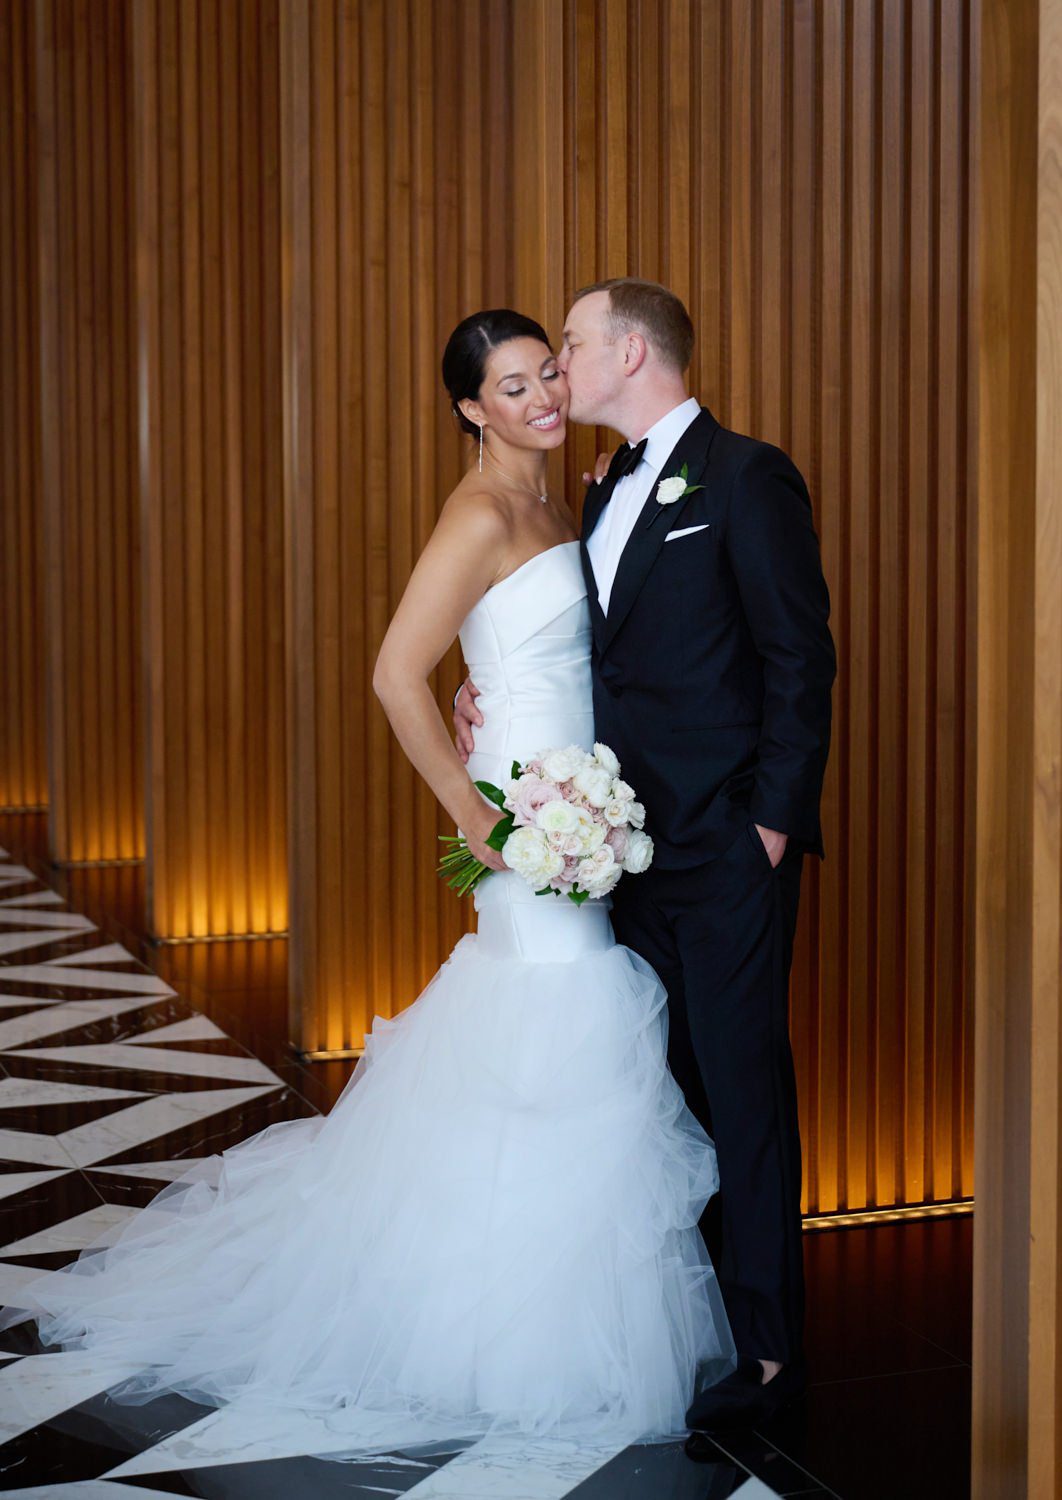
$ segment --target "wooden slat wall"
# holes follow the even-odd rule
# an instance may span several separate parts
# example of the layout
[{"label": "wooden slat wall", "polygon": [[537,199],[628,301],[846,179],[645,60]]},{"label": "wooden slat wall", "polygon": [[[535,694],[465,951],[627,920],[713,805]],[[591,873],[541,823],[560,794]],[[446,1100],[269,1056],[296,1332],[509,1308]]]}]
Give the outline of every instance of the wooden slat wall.
[{"label": "wooden slat wall", "polygon": [[[468,918],[430,873],[439,815],[398,752],[368,687],[378,640],[464,455],[437,376],[443,340],[458,318],[479,305],[520,304],[557,334],[573,286],[623,271],[666,279],[688,300],[700,333],[691,386],[728,422],[783,444],[806,472],[816,504],[842,665],[825,812],[830,859],[809,871],[794,975],[793,1026],[807,1145],[806,1208],[821,1212],[967,1195],[972,1189],[967,884],[971,766],[969,307],[971,12],[963,0],[911,6],[902,0],[351,0],[143,0],[132,8],[40,0],[35,16],[102,39],[89,66],[64,52],[51,95],[62,129],[50,241],[84,247],[83,270],[64,280],[50,336],[66,422],[48,462],[77,479],[85,503],[115,503],[130,461],[118,434],[103,457],[85,399],[109,402],[113,436],[138,392],[146,840],[153,930],[165,937],[283,930],[291,889],[293,1036],[309,1049],[357,1045],[373,1011],[391,1015],[419,991]],[[76,644],[57,634],[51,669],[102,661],[117,552],[70,545],[86,588],[103,590],[102,622]],[[132,198],[119,171],[120,35],[131,29]],[[95,728],[70,738],[68,785],[93,786],[91,762],[109,769]],[[114,236],[133,202],[136,273],[121,303]],[[17,175],[18,134],[5,159],[5,204],[26,215],[34,186]],[[578,431],[563,461],[568,491],[607,434]],[[55,744],[82,690],[57,675]],[[7,449],[3,473],[32,518],[32,461],[13,478]],[[460,672],[454,650],[436,675],[444,704]],[[137,651],[132,640],[108,657],[117,684]],[[17,691],[24,727],[34,722],[30,676]],[[17,71],[15,29],[7,7],[5,68]],[[117,350],[136,330],[124,396]],[[33,651],[29,624],[5,653]],[[0,287],[26,284],[2,261]]]},{"label": "wooden slat wall", "polygon": [[[284,125],[294,255],[288,316],[302,352],[297,425],[315,424],[289,504],[296,545],[310,548],[293,577],[291,684],[305,706],[292,716],[293,884],[312,872],[303,955],[294,954],[299,1034],[306,1046],[355,1045],[373,1008],[389,1013],[415,994],[458,929],[453,909],[437,904],[427,851],[435,823],[365,693],[375,646],[459,460],[435,374],[444,336],[458,315],[507,295],[558,334],[573,287],[627,271],[667,281],[687,299],[700,334],[690,383],[724,421],[784,445],[806,473],[816,502],[841,663],[826,810],[829,861],[808,871],[794,976],[793,1023],[807,1146],[806,1207],[817,1212],[961,1197],[972,1192],[966,806],[970,775],[968,290],[970,14],[962,0],[912,7],[899,1],[735,0],[535,0],[482,6],[293,6],[291,24],[306,35],[291,75]],[[564,462],[569,493],[607,434],[579,430]],[[368,790],[369,847],[388,851],[381,867],[362,874],[362,788]],[[303,175],[311,182],[305,212],[295,206]],[[454,679],[449,664],[439,678],[443,701]],[[312,643],[318,679],[305,673]]]},{"label": "wooden slat wall", "polygon": [[36,112],[38,129],[40,446],[48,738],[49,853],[58,862],[133,859],[143,856],[144,837],[138,641],[140,596],[133,371],[134,325],[128,8],[36,0]]},{"label": "wooden slat wall", "polygon": [[[538,234],[541,272],[526,293],[556,331],[573,285],[624,272],[663,280],[686,298],[699,333],[690,384],[727,424],[777,442],[792,454],[811,486],[833,599],[840,672],[835,698],[836,732],[824,804],[829,860],[808,870],[794,974],[792,1022],[807,1146],[805,1206],[817,1212],[965,1196],[972,1190],[971,1043],[965,881],[971,663],[966,650],[969,554],[967,323],[968,317],[970,36],[968,7],[959,0],[928,6],[786,0],[612,4],[607,0],[568,0],[563,9],[563,125],[565,288],[558,296],[539,203],[519,194],[516,241]],[[600,438],[583,431],[569,445],[566,473],[571,491]],[[543,0],[520,11],[556,28],[560,9]],[[516,161],[533,150],[516,117]]]},{"label": "wooden slat wall", "polygon": [[42,807],[47,798],[44,692],[44,616],[41,568],[40,504],[37,255],[37,138],[34,101],[34,11],[23,6],[0,6],[0,809]]},{"label": "wooden slat wall", "polygon": [[133,9],[141,478],[145,602],[144,627],[148,848],[148,920],[162,938],[276,932],[287,927],[283,641],[283,546],[279,195],[278,1],[142,0]]}]

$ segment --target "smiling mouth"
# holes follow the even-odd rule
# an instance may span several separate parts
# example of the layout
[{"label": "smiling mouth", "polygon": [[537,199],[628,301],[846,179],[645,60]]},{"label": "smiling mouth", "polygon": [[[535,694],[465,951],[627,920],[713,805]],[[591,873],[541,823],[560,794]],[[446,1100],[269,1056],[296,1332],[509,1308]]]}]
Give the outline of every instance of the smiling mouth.
[{"label": "smiling mouth", "polygon": [[539,430],[550,430],[560,423],[560,414],[559,409],[554,409],[553,411],[539,418],[533,419],[527,424]]}]

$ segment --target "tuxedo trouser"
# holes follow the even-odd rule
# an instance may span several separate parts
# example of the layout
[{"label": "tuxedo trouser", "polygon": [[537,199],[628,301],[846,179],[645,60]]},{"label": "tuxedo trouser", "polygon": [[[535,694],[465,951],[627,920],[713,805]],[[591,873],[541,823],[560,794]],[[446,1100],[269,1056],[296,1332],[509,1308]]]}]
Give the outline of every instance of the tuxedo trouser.
[{"label": "tuxedo trouser", "polygon": [[668,1062],[691,1110],[715,1141],[721,1187],[700,1225],[715,1267],[739,1355],[792,1362],[801,1356],[804,1303],[801,1215],[801,1162],[795,1079],[787,1023],[788,983],[804,852],[789,848],[775,869],[752,822],[716,860],[693,868],[649,871],[622,879],[613,894],[613,923],[617,939],[653,964],[668,993],[669,1031]]}]

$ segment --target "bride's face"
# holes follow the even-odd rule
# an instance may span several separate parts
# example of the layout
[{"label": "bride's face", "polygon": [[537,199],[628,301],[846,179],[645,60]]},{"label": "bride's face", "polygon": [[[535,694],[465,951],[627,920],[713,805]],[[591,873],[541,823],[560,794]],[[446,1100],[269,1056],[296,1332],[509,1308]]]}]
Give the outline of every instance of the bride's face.
[{"label": "bride's face", "polygon": [[545,450],[556,448],[564,441],[569,399],[567,382],[549,348],[533,337],[521,337],[509,341],[493,350],[488,357],[478,401],[462,401],[461,408],[474,423],[485,422],[488,435],[493,434],[514,447]]}]

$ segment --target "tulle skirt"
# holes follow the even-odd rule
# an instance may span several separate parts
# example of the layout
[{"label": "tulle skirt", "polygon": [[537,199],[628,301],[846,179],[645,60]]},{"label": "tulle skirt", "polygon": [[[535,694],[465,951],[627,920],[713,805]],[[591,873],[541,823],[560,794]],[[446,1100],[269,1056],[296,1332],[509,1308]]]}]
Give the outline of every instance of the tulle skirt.
[{"label": "tulle skirt", "polygon": [[6,1324],[32,1315],[45,1342],[93,1350],[130,1373],[112,1394],[128,1402],[176,1391],[202,1403],[314,1413],[332,1433],[332,1455],[392,1445],[510,1433],[628,1441],[679,1433],[696,1388],[726,1372],[734,1350],[712,1266],[695,1225],[717,1183],[714,1152],[666,1067],[666,996],[650,966],[616,944],[558,963],[492,953],[489,939],[464,937],[418,1001],[392,1021],[377,1018],[362,1061],[328,1117],[281,1123],[192,1169],[128,1222],[115,1243],[24,1286]]}]

